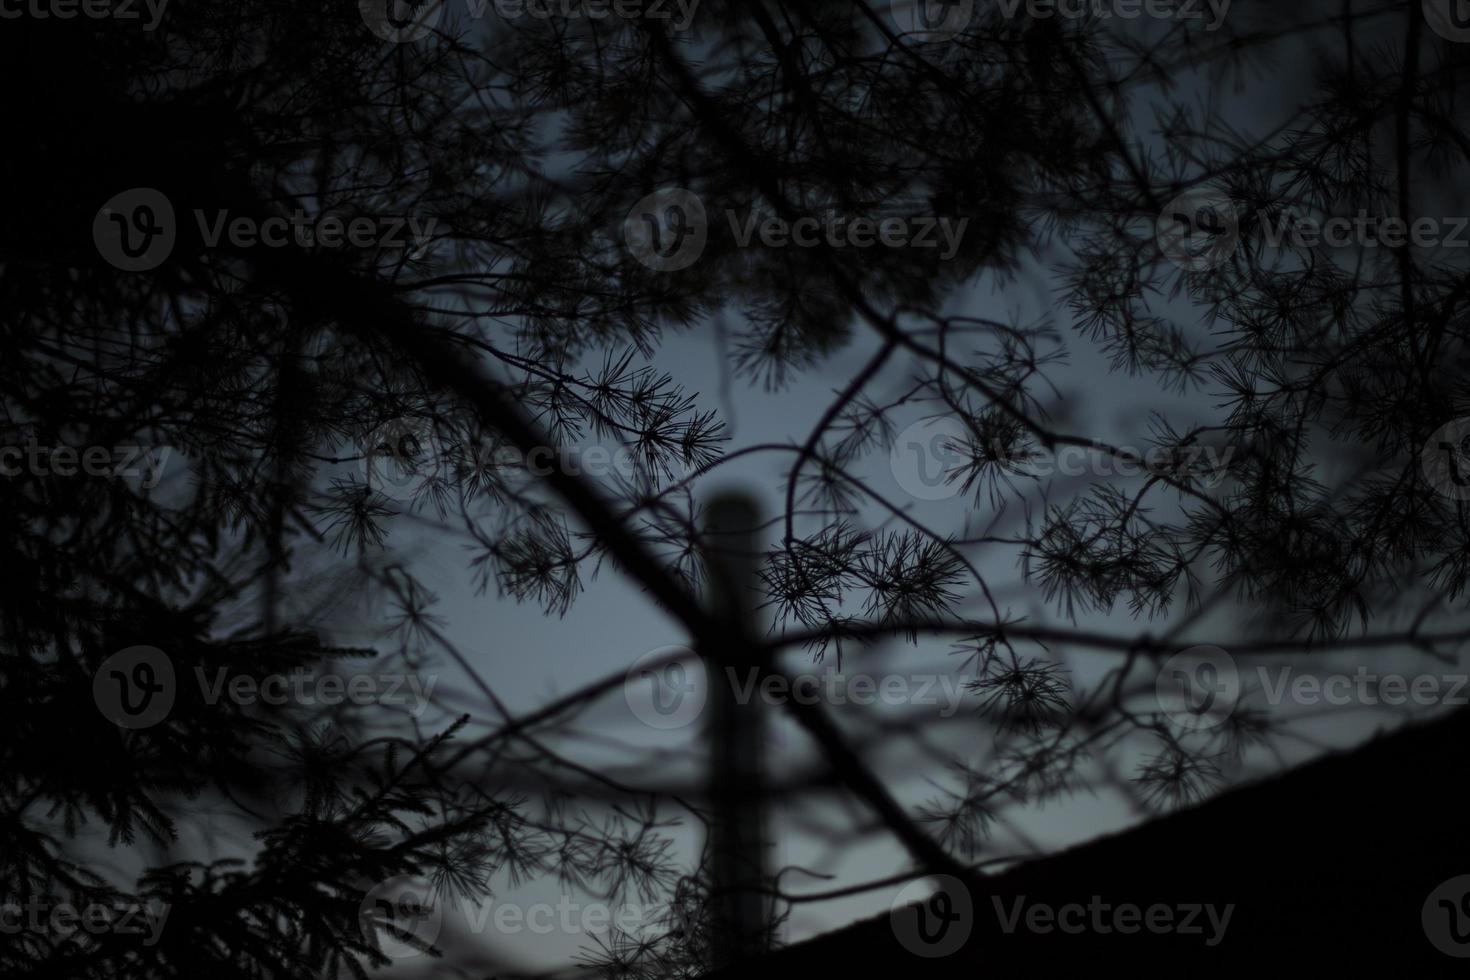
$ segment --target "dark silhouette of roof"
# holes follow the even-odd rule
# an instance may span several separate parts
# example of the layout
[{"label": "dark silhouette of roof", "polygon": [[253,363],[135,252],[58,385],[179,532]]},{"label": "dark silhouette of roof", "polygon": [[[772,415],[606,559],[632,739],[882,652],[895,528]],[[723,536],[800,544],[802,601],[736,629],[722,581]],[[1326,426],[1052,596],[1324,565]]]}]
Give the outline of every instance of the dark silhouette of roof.
[{"label": "dark silhouette of roof", "polygon": [[[1078,971],[1105,966],[1276,977],[1296,968],[1351,968],[1356,976],[1391,967],[1397,977],[1470,976],[1470,960],[1443,954],[1428,938],[1421,916],[1432,891],[1450,879],[1470,873],[1470,825],[1465,804],[1470,783],[1470,711],[1459,712],[1377,737],[1355,750],[1323,757],[1279,776],[1231,790],[1200,805],[984,878],[990,893],[973,896],[973,927],[965,944],[953,955],[922,959],[898,942],[890,915],[880,916],[781,950],[758,964],[761,980],[847,976],[958,978],[1079,975]],[[1195,915],[1199,934],[1064,932],[1003,931],[997,900],[1005,918],[1037,903],[1089,906],[1095,895],[1112,910],[1124,903],[1172,906],[1181,923],[1189,905],[1235,906],[1218,944],[1206,945],[1214,930],[1204,909]],[[1470,957],[1469,907],[1456,915]],[[1083,912],[1071,912],[1067,922],[1075,928]],[[1105,928],[1117,921],[1102,911]]]}]

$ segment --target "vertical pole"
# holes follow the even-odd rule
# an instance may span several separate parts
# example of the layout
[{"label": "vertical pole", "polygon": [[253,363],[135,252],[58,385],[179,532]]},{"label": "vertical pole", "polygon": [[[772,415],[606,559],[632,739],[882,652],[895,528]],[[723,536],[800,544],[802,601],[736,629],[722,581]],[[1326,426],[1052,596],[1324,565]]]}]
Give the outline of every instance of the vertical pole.
[{"label": "vertical pole", "polygon": [[735,679],[748,686],[751,672],[761,668],[754,611],[757,592],[757,509],[748,495],[727,493],[713,500],[706,513],[706,565],[709,571],[711,612],[726,627],[722,639],[701,650],[708,678],[710,767],[712,894],[716,920],[712,938],[716,970],[727,970],[758,958],[766,951],[770,904],[764,894],[765,836],[761,754],[763,735],[759,697],[751,696],[744,705],[737,700]]}]

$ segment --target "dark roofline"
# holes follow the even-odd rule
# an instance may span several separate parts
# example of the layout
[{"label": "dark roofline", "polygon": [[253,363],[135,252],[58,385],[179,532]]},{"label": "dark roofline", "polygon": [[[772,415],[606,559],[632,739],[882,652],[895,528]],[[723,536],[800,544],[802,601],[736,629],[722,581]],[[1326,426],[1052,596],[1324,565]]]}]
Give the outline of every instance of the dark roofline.
[{"label": "dark roofline", "polygon": [[[1192,809],[1176,812],[983,878],[990,894],[974,896],[974,931],[962,950],[943,958],[921,959],[899,945],[888,915],[867,919],[776,952],[758,965],[762,980],[812,976],[849,962],[870,971],[900,970],[928,977],[978,979],[994,970],[1081,968],[1111,961],[1135,967],[1160,954],[1176,966],[1228,966],[1235,969],[1305,966],[1385,964],[1416,966],[1415,976],[1470,975],[1470,961],[1453,959],[1432,947],[1421,924],[1421,909],[1433,888],[1456,875],[1470,874],[1470,810],[1466,806],[1470,775],[1470,712],[1464,710],[1378,736],[1357,749],[1325,756],[1274,777],[1230,790]],[[1003,932],[994,901],[1010,912],[1019,898],[1056,905],[1088,901],[1096,894],[1109,903],[1234,905],[1232,917],[1220,943],[1208,948],[1202,937],[1183,935]]]}]

